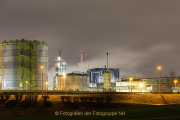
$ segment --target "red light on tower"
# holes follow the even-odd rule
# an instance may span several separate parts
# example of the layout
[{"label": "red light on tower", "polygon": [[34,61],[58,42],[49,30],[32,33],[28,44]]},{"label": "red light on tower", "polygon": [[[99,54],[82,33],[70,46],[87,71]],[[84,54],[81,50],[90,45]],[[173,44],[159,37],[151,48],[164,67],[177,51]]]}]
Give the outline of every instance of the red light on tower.
[{"label": "red light on tower", "polygon": [[83,50],[80,50],[81,56],[81,64],[83,61]]},{"label": "red light on tower", "polygon": [[83,53],[83,50],[80,50],[81,53]]}]

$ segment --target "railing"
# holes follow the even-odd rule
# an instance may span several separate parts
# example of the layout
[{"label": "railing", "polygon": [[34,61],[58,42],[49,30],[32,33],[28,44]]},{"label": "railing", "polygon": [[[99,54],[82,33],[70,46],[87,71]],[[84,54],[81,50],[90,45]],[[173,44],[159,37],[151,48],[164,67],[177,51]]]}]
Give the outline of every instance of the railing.
[{"label": "railing", "polygon": [[[50,94],[48,95],[55,94],[103,94],[107,93],[118,94],[131,94],[131,92],[123,92],[107,91],[103,91],[105,92],[101,91],[64,91],[50,90],[46,90],[48,91],[44,90],[43,91],[41,90],[26,90],[28,91],[24,90],[0,90],[0,94]],[[160,93],[158,92],[132,92],[132,94],[158,94]],[[179,94],[179,92],[161,92],[160,94]]]}]

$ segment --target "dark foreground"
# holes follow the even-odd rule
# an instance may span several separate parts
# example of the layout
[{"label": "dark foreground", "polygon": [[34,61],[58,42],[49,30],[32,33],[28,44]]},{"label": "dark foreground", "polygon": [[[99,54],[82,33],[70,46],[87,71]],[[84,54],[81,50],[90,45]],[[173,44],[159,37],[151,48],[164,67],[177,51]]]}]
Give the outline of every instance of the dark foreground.
[{"label": "dark foreground", "polygon": [[[76,120],[94,120],[107,119],[111,120],[128,119],[159,119],[170,119],[168,120],[176,119],[180,119],[180,107],[179,105],[153,106],[146,105],[128,104],[124,104],[102,103],[72,103],[62,102],[57,104],[45,103],[46,102],[40,103],[36,103],[25,101],[26,102],[17,103],[17,101],[8,101],[5,106],[1,106],[1,112],[0,110],[1,115],[0,120],[53,120],[67,120],[71,119]],[[77,110],[79,113],[79,115],[77,115]],[[61,113],[63,115],[60,115],[60,111]],[[56,111],[56,116],[55,114]]]}]

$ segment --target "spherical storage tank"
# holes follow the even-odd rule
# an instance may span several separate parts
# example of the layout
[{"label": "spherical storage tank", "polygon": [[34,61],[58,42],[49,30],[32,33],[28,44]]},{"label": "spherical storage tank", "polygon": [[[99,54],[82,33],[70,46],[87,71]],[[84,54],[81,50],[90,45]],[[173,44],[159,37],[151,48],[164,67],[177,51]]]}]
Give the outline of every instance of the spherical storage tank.
[{"label": "spherical storage tank", "polygon": [[[0,45],[0,73],[1,89],[4,90],[43,90],[41,89],[46,90],[46,83],[48,80],[48,45],[43,41],[31,40],[27,40],[21,39],[23,40],[13,40],[7,42],[5,39]],[[40,67],[43,66],[42,68]]]}]

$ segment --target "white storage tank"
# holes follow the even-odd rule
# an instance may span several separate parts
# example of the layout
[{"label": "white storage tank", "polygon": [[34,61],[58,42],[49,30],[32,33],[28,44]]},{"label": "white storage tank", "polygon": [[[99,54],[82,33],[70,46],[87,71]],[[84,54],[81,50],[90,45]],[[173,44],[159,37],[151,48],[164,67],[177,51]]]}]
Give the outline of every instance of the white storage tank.
[{"label": "white storage tank", "polygon": [[[45,84],[48,80],[48,45],[44,41],[32,40],[27,40],[24,39],[20,40],[14,40],[8,41],[4,40],[0,45],[0,64],[1,86],[2,90],[26,90],[26,83],[27,85],[27,90],[43,90],[41,89],[46,90],[46,86]],[[39,67],[43,66],[42,69]]]}]

